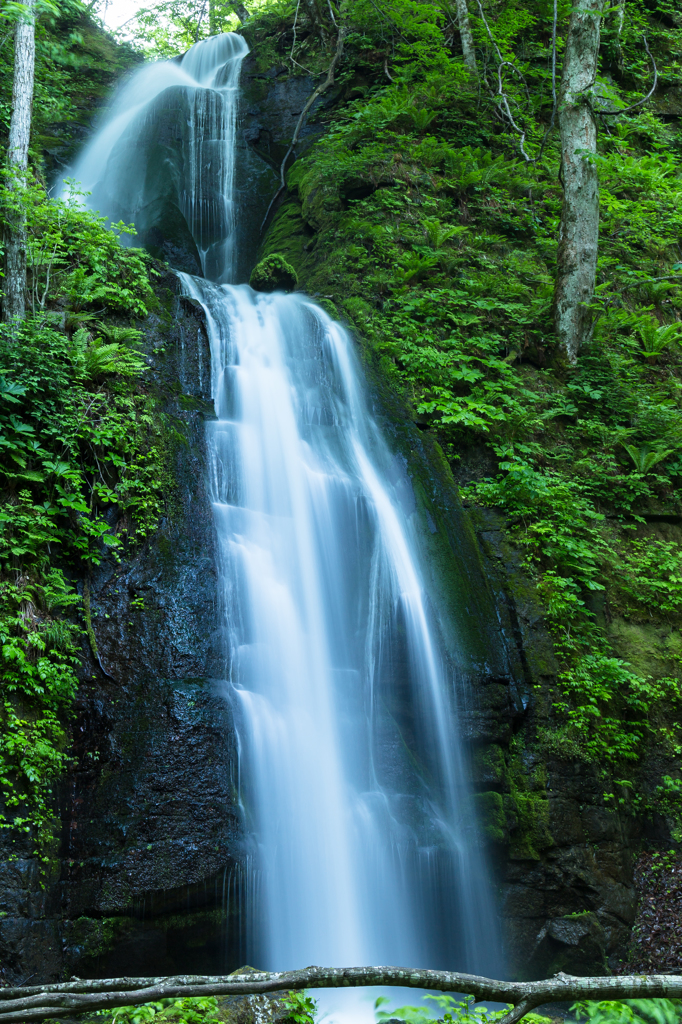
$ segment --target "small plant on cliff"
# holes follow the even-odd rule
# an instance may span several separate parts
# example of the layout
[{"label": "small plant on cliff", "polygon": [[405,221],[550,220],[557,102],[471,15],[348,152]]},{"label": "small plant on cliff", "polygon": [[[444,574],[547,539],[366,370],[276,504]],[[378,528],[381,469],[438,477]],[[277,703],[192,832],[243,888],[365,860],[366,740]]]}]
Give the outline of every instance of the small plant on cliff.
[{"label": "small plant on cliff", "polygon": [[282,1001],[282,1007],[286,1016],[283,1020],[297,1024],[314,1024],[318,1008],[317,1002],[304,991],[289,991]]}]

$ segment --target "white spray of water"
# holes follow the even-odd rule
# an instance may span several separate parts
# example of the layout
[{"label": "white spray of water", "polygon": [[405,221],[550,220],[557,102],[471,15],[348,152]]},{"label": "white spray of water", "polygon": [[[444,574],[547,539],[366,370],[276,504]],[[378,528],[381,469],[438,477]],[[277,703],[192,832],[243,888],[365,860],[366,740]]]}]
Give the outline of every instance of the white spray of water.
[{"label": "white spray of water", "polygon": [[221,603],[227,633],[225,674],[240,711],[245,809],[261,873],[260,900],[250,924],[260,962],[278,970],[308,964],[392,963],[471,967],[490,962],[495,928],[484,879],[465,822],[469,815],[451,690],[443,676],[407,522],[388,483],[393,460],[365,406],[349,337],[321,310],[299,295],[258,295],[246,286],[223,286],[184,275],[185,289],[206,308],[213,359],[216,421],[209,425],[211,489],[220,554]]}]

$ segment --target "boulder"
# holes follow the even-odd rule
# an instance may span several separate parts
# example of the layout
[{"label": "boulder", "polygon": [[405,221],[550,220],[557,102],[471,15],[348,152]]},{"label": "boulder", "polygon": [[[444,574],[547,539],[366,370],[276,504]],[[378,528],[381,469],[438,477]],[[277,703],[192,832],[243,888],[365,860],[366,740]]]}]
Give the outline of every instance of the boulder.
[{"label": "boulder", "polygon": [[273,253],[259,262],[251,273],[250,284],[254,290],[263,292],[286,291],[292,291],[297,287],[298,279],[295,269],[279,254]]}]

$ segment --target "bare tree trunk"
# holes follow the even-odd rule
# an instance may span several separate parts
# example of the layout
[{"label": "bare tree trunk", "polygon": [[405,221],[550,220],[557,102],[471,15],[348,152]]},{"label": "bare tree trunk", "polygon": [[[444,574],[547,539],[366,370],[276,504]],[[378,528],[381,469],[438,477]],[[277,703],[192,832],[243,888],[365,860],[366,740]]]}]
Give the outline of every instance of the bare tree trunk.
[{"label": "bare tree trunk", "polygon": [[216,7],[216,0],[209,0],[209,35],[212,36],[219,34],[221,30],[218,18],[218,13]]},{"label": "bare tree trunk", "polygon": [[[15,55],[11,117],[8,150],[9,169],[15,173],[10,183],[18,198],[25,185],[25,175],[27,171],[35,68],[35,14],[33,6],[29,4],[27,12],[15,26]],[[25,309],[26,267],[26,230],[25,215],[19,210],[13,209],[8,211],[5,243],[5,292],[3,300],[3,321],[8,322],[23,317]]]},{"label": "bare tree trunk", "polygon": [[476,1001],[487,1000],[514,1004],[497,1024],[515,1024],[536,1007],[555,1001],[661,998],[676,999],[682,997],[682,975],[578,977],[560,973],[547,981],[511,982],[445,971],[384,967],[331,968],[310,967],[302,970],[280,973],[237,971],[228,976],[189,976],[79,980],[63,983],[0,989],[0,1024],[19,1024],[128,1005],[137,1005],[159,999],[216,995],[245,995],[317,988],[377,986],[395,986],[470,994]]},{"label": "bare tree trunk", "polygon": [[472,75],[477,76],[478,72],[473,39],[468,12],[467,0],[456,0],[457,16],[457,20],[464,60]]},{"label": "bare tree trunk", "polygon": [[596,78],[600,38],[600,25],[605,0],[574,0],[566,41],[559,102],[559,120],[561,139],[561,176],[564,192],[557,259],[557,277],[555,293],[555,327],[559,341],[570,364],[575,364],[580,347],[592,336],[592,320],[588,306],[593,298],[596,272],[599,220],[598,174],[596,163],[596,124],[589,102],[589,92]]}]

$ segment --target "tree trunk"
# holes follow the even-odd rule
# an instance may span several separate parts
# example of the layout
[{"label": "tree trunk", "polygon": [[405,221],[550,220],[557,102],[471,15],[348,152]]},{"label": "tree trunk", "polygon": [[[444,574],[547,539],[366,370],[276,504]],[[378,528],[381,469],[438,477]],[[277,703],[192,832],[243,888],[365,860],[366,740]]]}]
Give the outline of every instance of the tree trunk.
[{"label": "tree trunk", "polygon": [[219,34],[221,30],[218,17],[218,13],[216,7],[216,0],[209,0],[209,35],[212,36]]},{"label": "tree trunk", "polygon": [[[28,153],[30,136],[35,64],[35,14],[33,6],[29,5],[23,19],[18,21],[15,28],[15,55],[11,117],[8,147],[8,165],[13,175],[8,186],[15,192],[17,201],[16,206],[20,207],[21,192],[25,186],[25,176],[28,165]],[[26,267],[26,229],[25,214],[19,209],[9,209],[6,219],[5,248],[5,271],[3,309],[3,321],[8,322],[23,317],[25,309]]]},{"label": "tree trunk", "polygon": [[472,75],[477,76],[478,72],[473,39],[468,12],[467,0],[456,0],[457,16],[457,20],[464,60]]},{"label": "tree trunk", "polygon": [[566,41],[559,102],[559,120],[561,139],[561,175],[564,192],[557,259],[557,277],[555,293],[555,328],[560,343],[570,364],[575,364],[580,347],[592,336],[592,318],[588,307],[594,293],[597,256],[599,218],[598,175],[596,163],[596,125],[588,99],[596,77],[600,38],[600,23],[605,0],[574,0]]}]

